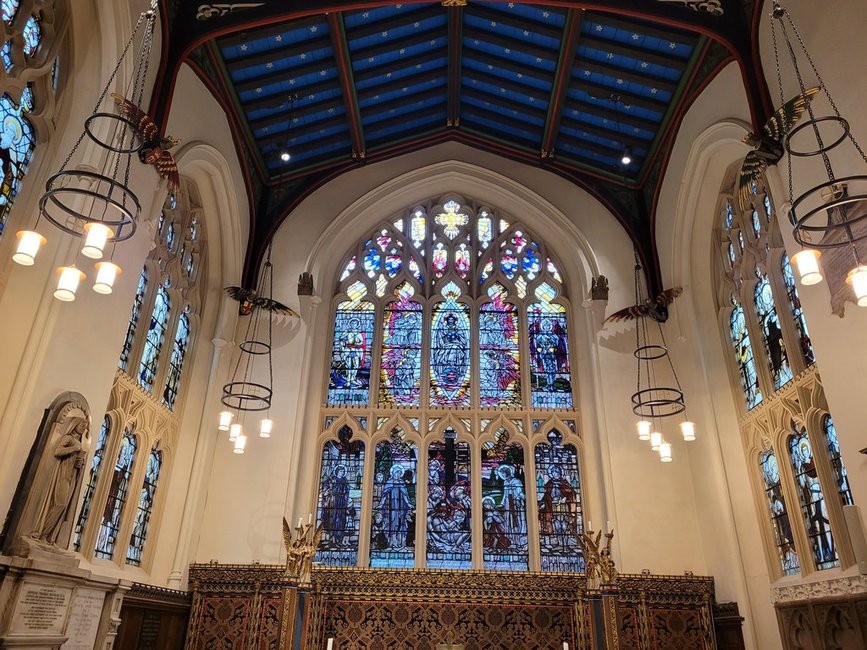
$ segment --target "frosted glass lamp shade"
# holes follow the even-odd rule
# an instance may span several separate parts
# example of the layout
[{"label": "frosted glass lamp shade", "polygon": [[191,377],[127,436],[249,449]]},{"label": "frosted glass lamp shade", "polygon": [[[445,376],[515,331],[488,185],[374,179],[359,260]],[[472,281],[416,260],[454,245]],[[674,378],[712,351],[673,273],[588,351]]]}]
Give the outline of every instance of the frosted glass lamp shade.
[{"label": "frosted glass lamp shade", "polygon": [[858,306],[867,307],[867,266],[863,265],[859,265],[852,269],[847,276],[847,282],[852,285]]},{"label": "frosted glass lamp shade", "polygon": [[659,432],[651,432],[650,437],[651,447],[653,451],[658,451],[663,441],[663,435]]},{"label": "frosted glass lamp shade", "polygon": [[695,430],[695,423],[688,421],[684,421],[680,423],[680,427],[683,437],[684,441],[692,441],[696,439]]},{"label": "frosted glass lamp shade", "polygon": [[13,261],[21,265],[30,266],[35,263],[35,258],[41,246],[45,244],[47,240],[41,235],[34,231],[20,231],[15,234],[18,240],[16,252],[12,256]]},{"label": "frosted glass lamp shade", "polygon": [[639,440],[646,441],[650,439],[652,424],[650,421],[642,420],[637,422],[637,427]]},{"label": "frosted glass lamp shade", "polygon": [[232,423],[233,415],[230,411],[222,411],[219,415],[219,419],[218,430],[223,431],[229,431],[231,423]]},{"label": "frosted glass lamp shade", "polygon": [[74,301],[76,296],[76,292],[80,282],[86,278],[85,274],[73,265],[66,267],[58,267],[57,272],[59,276],[57,288],[54,293],[54,297],[61,301],[68,302]]},{"label": "frosted glass lamp shade", "polygon": [[230,425],[229,432],[230,430],[229,439],[230,441],[235,442],[238,437],[242,435],[242,428],[240,423],[235,423]]},{"label": "frosted glass lamp shade", "polygon": [[114,235],[114,232],[107,226],[99,222],[88,222],[83,228],[85,235],[85,241],[81,253],[86,256],[95,259],[102,259],[104,248],[109,239]]},{"label": "frosted glass lamp shade", "polygon": [[661,462],[672,462],[672,449],[671,444],[666,442],[661,442],[659,449],[659,453]]},{"label": "frosted glass lamp shade", "polygon": [[807,286],[817,284],[822,281],[823,277],[820,269],[818,260],[820,255],[819,251],[812,249],[803,249],[791,257],[796,266],[801,283]]},{"label": "frosted glass lamp shade", "polygon": [[260,420],[260,431],[259,436],[262,438],[270,438],[273,427],[273,421],[269,418]]},{"label": "frosted glass lamp shade", "polygon": [[234,441],[233,453],[238,454],[243,454],[245,450],[247,439],[246,435],[240,433]]},{"label": "frosted glass lamp shade", "polygon": [[117,265],[111,262],[100,262],[95,265],[97,272],[97,276],[93,288],[95,292],[105,295],[110,294],[113,289],[113,285],[117,276],[121,273],[121,268]]}]

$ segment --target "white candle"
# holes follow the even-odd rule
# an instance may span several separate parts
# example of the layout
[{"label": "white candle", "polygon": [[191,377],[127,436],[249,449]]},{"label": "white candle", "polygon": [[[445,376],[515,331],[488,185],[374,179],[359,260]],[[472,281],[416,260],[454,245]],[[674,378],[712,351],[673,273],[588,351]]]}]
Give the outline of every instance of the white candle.
[{"label": "white candle", "polygon": [[299,528],[303,527],[302,526],[303,519],[300,517],[299,516],[298,527]]},{"label": "white candle", "polygon": [[563,650],[569,650],[569,645],[567,642],[563,642]]},{"label": "white candle", "polygon": [[312,523],[312,513],[309,513],[308,518],[308,525]]},{"label": "white candle", "polygon": [[609,519],[606,524],[606,532],[610,532],[611,530],[611,523]]},{"label": "white candle", "polygon": [[592,532],[593,528],[592,527],[592,522],[589,520],[588,519],[587,525],[587,529]]},{"label": "white candle", "polygon": [[333,650],[333,638],[328,638],[327,642],[327,646],[326,650]]}]

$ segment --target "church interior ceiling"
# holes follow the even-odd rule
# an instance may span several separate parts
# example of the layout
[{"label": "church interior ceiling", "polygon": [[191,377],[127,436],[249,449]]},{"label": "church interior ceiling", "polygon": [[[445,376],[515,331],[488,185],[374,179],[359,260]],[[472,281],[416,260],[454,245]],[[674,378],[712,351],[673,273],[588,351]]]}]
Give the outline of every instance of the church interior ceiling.
[{"label": "church interior ceiling", "polygon": [[154,105],[158,114],[170,108],[173,77],[184,61],[198,73],[226,111],[246,173],[254,228],[247,267],[248,278],[280,221],[311,192],[349,169],[452,139],[518,161],[543,166],[588,190],[612,211],[630,235],[652,276],[656,273],[653,221],[656,194],[679,121],[699,92],[723,65],[735,59],[740,64],[755,120],[765,113],[767,89],[754,71],[751,29],[762,3],[740,0],[598,0],[594,2],[493,2],[481,0],[436,2],[286,2],[189,3],[166,0],[164,28],[168,33]]}]

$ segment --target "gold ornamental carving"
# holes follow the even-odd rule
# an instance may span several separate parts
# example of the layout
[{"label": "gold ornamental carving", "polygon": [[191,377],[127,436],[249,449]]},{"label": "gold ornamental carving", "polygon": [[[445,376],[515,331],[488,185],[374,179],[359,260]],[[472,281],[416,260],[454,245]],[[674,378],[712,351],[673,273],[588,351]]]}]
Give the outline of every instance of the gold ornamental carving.
[{"label": "gold ornamental carving", "polygon": [[319,545],[323,531],[321,526],[316,527],[310,522],[303,524],[301,520],[293,531],[284,517],[283,522],[283,538],[287,553],[286,575],[300,586],[307,587],[312,585],[312,570],[313,558]]}]

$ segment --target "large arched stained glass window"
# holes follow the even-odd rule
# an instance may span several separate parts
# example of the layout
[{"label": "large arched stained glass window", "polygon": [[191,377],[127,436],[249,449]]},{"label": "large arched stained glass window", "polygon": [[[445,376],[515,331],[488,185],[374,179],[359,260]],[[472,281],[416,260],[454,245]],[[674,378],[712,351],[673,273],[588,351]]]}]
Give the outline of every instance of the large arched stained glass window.
[{"label": "large arched stained glass window", "polygon": [[129,360],[140,316],[148,281],[148,275],[146,267],[141,272],[127,329],[122,350],[119,361],[119,368],[124,371],[128,371]]},{"label": "large arched stained glass window", "polygon": [[841,500],[842,505],[853,505],[854,503],[849,485],[847,472],[842,460],[838,437],[834,423],[830,415],[825,415],[823,419],[823,430],[827,444],[828,456],[836,480],[837,490]]},{"label": "large arched stained glass window", "polygon": [[541,565],[541,571],[580,572],[585,568],[583,554],[578,543],[578,535],[583,529],[583,513],[577,451],[572,444],[562,445],[562,433],[553,428],[547,436],[550,443],[540,443],[535,446],[536,495],[538,507]]},{"label": "large arched stained glass window", "polygon": [[163,404],[172,411],[179,392],[181,375],[185,358],[191,335],[190,322],[188,314],[189,307],[180,315],[176,330],[174,342],[169,362],[170,363],[165,387],[163,393]]},{"label": "large arched stained glass window", "polygon": [[815,357],[806,321],[801,304],[794,276],[788,255],[784,253],[782,257],[781,266],[782,275],[786,288],[787,295],[797,335],[800,348],[802,354],[806,365],[810,365],[815,362]]},{"label": "large arched stained glass window", "polygon": [[365,449],[364,442],[353,439],[353,431],[345,425],[338,434],[338,441],[327,441],[323,447],[321,462],[317,516],[317,524],[323,528],[323,534],[315,557],[316,561],[331,566],[356,566],[358,559],[362,482]]},{"label": "large arched stained glass window", "polygon": [[466,303],[459,301],[462,291],[455,282],[448,282],[441,291],[444,300],[434,305],[431,325],[432,337],[430,349],[430,401],[433,406],[470,406],[471,361],[470,348],[470,308]]},{"label": "large arched stained glass window", "polygon": [[427,531],[426,565],[430,568],[466,569],[472,568],[471,525],[472,502],[471,497],[471,474],[470,447],[466,441],[458,441],[455,431],[447,428],[441,441],[432,442],[428,448],[427,507]]},{"label": "large arched stained glass window", "polygon": [[489,287],[488,292],[491,301],[481,306],[479,316],[479,377],[480,405],[485,406],[521,406],[519,321],[517,307],[508,300],[508,293],[502,285],[495,283]]},{"label": "large arched stained glass window", "polygon": [[21,99],[17,104],[6,94],[0,96],[0,149],[0,210],[0,236],[2,236],[11,209],[27,170],[35,144],[33,128],[24,115],[33,109],[33,92],[28,85],[22,92]]},{"label": "large arched stained glass window", "polygon": [[827,569],[840,565],[831,529],[827,506],[816,468],[811,445],[806,430],[793,422],[792,427],[795,433],[788,438],[789,451],[802,513],[807,531],[807,536],[811,545],[815,562],[818,569]]},{"label": "large arched stained glass window", "polygon": [[417,453],[415,444],[403,440],[403,433],[395,428],[390,440],[383,440],[376,445],[375,456],[372,513],[370,540],[370,567],[410,568],[414,566],[415,556],[416,491],[417,477]]},{"label": "large arched stained glass window", "polygon": [[111,429],[111,421],[109,417],[105,416],[98,436],[85,490],[81,508],[74,532],[73,539],[73,548],[78,552],[81,548],[81,542],[84,526],[89,516],[96,487]]},{"label": "large arched stained glass window", "polygon": [[572,394],[567,327],[566,311],[563,306],[555,302],[556,292],[550,285],[543,283],[537,287],[535,294],[538,301],[528,307],[528,322],[529,348],[531,364],[532,403],[534,407],[553,408],[572,408]]},{"label": "large arched stained glass window", "polygon": [[422,326],[423,320],[422,305],[412,300],[415,290],[408,282],[404,282],[394,290],[395,300],[386,305],[383,318],[383,334],[380,370],[379,403],[383,406],[419,406],[422,365]]},{"label": "large arched stained glass window", "polygon": [[143,551],[153,510],[158,481],[163,462],[163,452],[156,447],[150,453],[145,471],[145,476],[137,507],[130,541],[126,557],[126,563],[135,566],[141,566]]},{"label": "large arched stained glass window", "polygon": [[166,286],[161,286],[157,292],[152,315],[146,337],[139,370],[139,384],[148,391],[152,391],[158,369],[160,352],[163,344],[170,312],[170,300]]},{"label": "large arched stained glass window", "polygon": [[775,543],[779,556],[782,570],[785,575],[797,574],[800,568],[797,553],[795,549],[792,529],[780,481],[780,474],[777,459],[773,451],[769,450],[760,455],[760,467],[766,496],[775,537]]},{"label": "large arched stained glass window", "polygon": [[780,388],[791,380],[793,375],[789,362],[782,331],[774,302],[773,293],[767,275],[757,272],[759,280],[754,291],[754,299],[757,317],[761,328],[763,341],[770,371],[775,390]]},{"label": "large arched stained glass window", "polygon": [[137,449],[137,438],[131,431],[127,430],[122,439],[117,459],[112,476],[108,496],[98,534],[95,549],[95,557],[102,559],[112,559],[115,551],[123,510],[128,498],[129,485]]},{"label": "large arched stained glass window", "polygon": [[501,428],[495,436],[496,441],[485,442],[481,449],[482,487],[481,501],[484,569],[491,569],[523,571],[528,569],[528,532],[526,512],[526,499],[524,461],[524,450],[520,444],[508,442],[509,434]]},{"label": "large arched stained glass window", "polygon": [[374,307],[372,303],[363,299],[368,292],[361,282],[356,282],[347,289],[347,299],[338,304],[335,316],[330,377],[328,392],[328,403],[340,405],[368,405],[371,371],[371,351],[374,339]]},{"label": "large arched stained glass window", "polygon": [[730,331],[740,378],[741,386],[746,402],[747,410],[752,409],[762,401],[762,396],[758,383],[758,377],[752,347],[743,309],[738,301],[732,297],[734,307],[730,316]]}]

